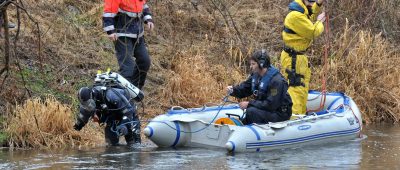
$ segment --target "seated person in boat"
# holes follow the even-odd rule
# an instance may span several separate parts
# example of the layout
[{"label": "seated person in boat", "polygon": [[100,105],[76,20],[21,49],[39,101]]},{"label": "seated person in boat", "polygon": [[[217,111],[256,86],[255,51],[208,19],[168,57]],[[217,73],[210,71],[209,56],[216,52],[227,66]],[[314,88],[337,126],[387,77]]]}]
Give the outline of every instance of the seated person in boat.
[{"label": "seated person in boat", "polygon": [[135,104],[129,101],[129,95],[127,91],[121,88],[107,87],[101,85],[97,86],[95,85],[92,87],[82,87],[78,93],[78,97],[80,104],[80,113],[78,114],[74,129],[80,131],[87,123],[91,117],[94,121],[98,121],[101,124],[105,123],[105,133],[106,144],[114,146],[119,145],[119,137],[124,136],[128,146],[135,144],[140,144],[141,140],[140,135],[140,124],[135,113]]},{"label": "seated person in boat", "polygon": [[242,121],[244,125],[254,123],[261,124],[265,124],[269,122],[276,122],[288,120],[291,117],[292,111],[291,112],[292,102],[287,90],[288,90],[288,84],[279,71],[279,70],[272,66],[270,62],[270,58],[265,49],[254,52],[249,59],[251,74],[247,80],[236,86],[228,86],[227,90],[230,95],[239,98],[243,98],[253,96],[253,100],[239,102],[240,109],[246,110],[246,114]]}]

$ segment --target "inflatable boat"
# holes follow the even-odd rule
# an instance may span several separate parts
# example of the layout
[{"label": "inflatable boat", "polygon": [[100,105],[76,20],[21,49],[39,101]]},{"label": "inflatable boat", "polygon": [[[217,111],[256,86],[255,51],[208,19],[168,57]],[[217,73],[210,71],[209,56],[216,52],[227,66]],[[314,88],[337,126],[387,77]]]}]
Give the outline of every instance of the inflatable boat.
[{"label": "inflatable boat", "polygon": [[291,119],[287,121],[264,124],[242,125],[239,120],[243,117],[245,111],[239,108],[238,104],[222,104],[218,106],[185,109],[181,107],[173,107],[164,114],[158,116],[151,120],[144,130],[144,134],[159,147],[212,147],[225,148],[230,152],[255,152],[292,147],[296,147],[300,145],[308,145],[321,143],[354,139],[361,136],[362,120],[361,113],[353,100],[348,96],[342,93],[323,93],[316,91],[309,91],[307,106],[308,110],[317,110],[314,112],[308,112],[307,115],[293,115]]}]

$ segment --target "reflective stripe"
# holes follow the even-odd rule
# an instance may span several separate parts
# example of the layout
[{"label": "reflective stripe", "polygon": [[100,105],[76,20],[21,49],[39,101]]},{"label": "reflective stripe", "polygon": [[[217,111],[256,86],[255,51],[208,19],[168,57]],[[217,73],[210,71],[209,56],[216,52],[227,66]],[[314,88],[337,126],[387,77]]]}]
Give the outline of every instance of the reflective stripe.
[{"label": "reflective stripe", "polygon": [[127,15],[130,17],[137,18],[137,17],[141,17],[142,16],[142,12],[138,13],[135,13],[123,10],[119,8],[118,11]]},{"label": "reflective stripe", "polygon": [[139,34],[139,37],[136,35],[138,34],[133,34],[121,33],[117,33],[117,37],[126,37],[135,38],[139,38],[142,37],[144,34],[144,32],[143,32]]},{"label": "reflective stripe", "polygon": [[146,3],[143,7],[143,9],[145,9],[149,8],[149,7]]},{"label": "reflective stripe", "polygon": [[103,17],[115,17],[116,15],[117,14],[111,13],[103,13]]},{"label": "reflective stripe", "polygon": [[147,20],[152,19],[152,16],[150,15],[145,15],[144,18],[145,22]]},{"label": "reflective stripe", "polygon": [[110,31],[115,29],[114,26],[115,25],[111,25],[103,28],[105,32]]}]

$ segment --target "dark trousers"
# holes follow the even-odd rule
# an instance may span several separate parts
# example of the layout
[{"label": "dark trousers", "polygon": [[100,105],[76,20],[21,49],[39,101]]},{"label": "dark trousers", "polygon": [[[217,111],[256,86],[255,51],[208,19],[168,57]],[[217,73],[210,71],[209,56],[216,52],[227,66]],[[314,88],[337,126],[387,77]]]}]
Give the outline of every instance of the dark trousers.
[{"label": "dark trousers", "polygon": [[275,112],[270,112],[253,107],[250,107],[246,109],[246,115],[242,122],[243,122],[244,125],[246,125],[254,123],[261,124],[266,124],[270,122],[275,122],[284,121],[289,119],[289,116],[284,116],[287,114],[283,114],[285,115]]},{"label": "dark trousers", "polygon": [[[105,139],[107,144],[110,145],[114,146],[119,145],[119,137],[115,131],[116,125],[110,121],[106,126],[105,129]],[[128,130],[128,134],[124,136],[126,141],[127,145],[130,145],[136,143],[141,143],[140,132],[140,122],[139,122],[133,127],[129,127]],[[138,120],[137,118],[136,120]]]},{"label": "dark trousers", "polygon": [[141,90],[144,85],[148,70],[149,70],[151,61],[146,47],[144,37],[139,38],[119,37],[115,45],[116,54],[118,62],[120,68],[119,70],[120,74],[134,85]]},{"label": "dark trousers", "polygon": [[[124,136],[126,141],[127,145],[131,145],[135,143],[141,143],[140,131],[140,127],[141,125],[139,119],[138,114],[136,114],[135,103],[131,100],[131,104],[135,110],[134,111],[132,115],[128,115],[127,117],[133,120],[132,124],[126,124],[126,126],[128,130],[128,134]],[[105,131],[105,139],[107,144],[112,145],[112,146],[119,145],[119,137],[115,131],[116,131],[116,127],[119,125],[116,120],[120,118],[118,118],[107,116],[109,117],[105,117],[107,121],[104,133]]]}]

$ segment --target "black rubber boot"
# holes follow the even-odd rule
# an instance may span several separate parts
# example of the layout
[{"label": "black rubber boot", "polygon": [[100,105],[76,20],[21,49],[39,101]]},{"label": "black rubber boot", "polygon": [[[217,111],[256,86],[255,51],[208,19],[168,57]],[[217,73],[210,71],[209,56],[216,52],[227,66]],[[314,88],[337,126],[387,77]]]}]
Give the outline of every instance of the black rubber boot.
[{"label": "black rubber boot", "polygon": [[134,139],[135,143],[141,144],[141,140],[140,127],[138,128],[133,132],[134,134]]},{"label": "black rubber boot", "polygon": [[105,126],[105,138],[107,145],[112,146],[118,146],[119,144],[119,138],[116,133],[111,130],[112,126],[110,124],[107,124],[106,128]]},{"label": "black rubber boot", "polygon": [[140,145],[141,144],[140,129],[140,124],[135,124],[137,125],[133,125],[129,130],[129,134],[125,136],[125,140],[126,140],[128,146],[137,147],[136,145]]}]

